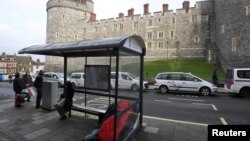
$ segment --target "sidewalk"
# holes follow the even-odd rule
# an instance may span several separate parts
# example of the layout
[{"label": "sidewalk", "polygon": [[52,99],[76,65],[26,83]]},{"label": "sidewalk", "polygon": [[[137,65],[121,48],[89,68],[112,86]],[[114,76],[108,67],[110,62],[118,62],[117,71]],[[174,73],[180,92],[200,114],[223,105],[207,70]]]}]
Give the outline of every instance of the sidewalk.
[{"label": "sidewalk", "polygon": [[[80,141],[95,127],[97,123],[97,119],[89,117],[85,117],[83,113],[72,111],[72,117],[68,118],[64,121],[58,120],[59,116],[56,111],[49,111],[42,109],[35,109],[35,100],[36,99],[32,98],[32,102],[23,104],[24,106],[20,108],[14,108],[14,99],[6,98],[4,99],[0,97],[0,141]],[[133,141],[207,141],[207,129],[206,125],[197,125],[186,123],[175,122],[162,119],[156,119],[148,117],[144,117],[143,124],[144,122],[144,126],[132,140]]]}]

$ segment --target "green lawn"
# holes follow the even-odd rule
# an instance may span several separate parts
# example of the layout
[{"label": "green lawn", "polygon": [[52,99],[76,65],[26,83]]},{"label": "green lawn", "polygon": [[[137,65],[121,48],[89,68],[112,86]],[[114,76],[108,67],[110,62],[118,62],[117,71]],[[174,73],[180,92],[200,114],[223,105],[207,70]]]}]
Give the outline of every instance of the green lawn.
[{"label": "green lawn", "polygon": [[[180,59],[178,60],[161,60],[155,61],[145,62],[144,69],[145,78],[149,79],[153,79],[156,75],[157,73],[162,72],[190,72],[195,75],[206,80],[211,80],[212,73],[216,66],[208,64],[205,60],[199,59]],[[220,72],[218,74],[219,80],[224,79],[224,73]]]}]

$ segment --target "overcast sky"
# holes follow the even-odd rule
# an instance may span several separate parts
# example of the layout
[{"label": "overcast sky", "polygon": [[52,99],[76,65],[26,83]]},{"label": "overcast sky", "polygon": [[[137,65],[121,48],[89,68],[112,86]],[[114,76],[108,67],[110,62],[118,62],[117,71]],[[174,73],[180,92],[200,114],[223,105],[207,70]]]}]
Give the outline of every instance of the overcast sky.
[{"label": "overcast sky", "polygon": [[[25,47],[38,44],[45,44],[46,34],[46,2],[49,0],[0,0],[0,53],[5,52],[8,54],[17,54],[19,50]],[[101,19],[114,18],[121,12],[127,15],[127,10],[134,7],[134,14],[143,14],[143,6],[145,3],[149,3],[149,12],[161,11],[163,3],[169,3],[169,9],[175,9],[182,8],[182,4],[184,0],[93,0],[95,5],[94,6],[94,11],[97,15],[97,19]],[[32,56],[35,61],[38,57],[44,62],[44,56]],[[193,7],[195,3],[195,0],[190,0],[190,6]]]}]

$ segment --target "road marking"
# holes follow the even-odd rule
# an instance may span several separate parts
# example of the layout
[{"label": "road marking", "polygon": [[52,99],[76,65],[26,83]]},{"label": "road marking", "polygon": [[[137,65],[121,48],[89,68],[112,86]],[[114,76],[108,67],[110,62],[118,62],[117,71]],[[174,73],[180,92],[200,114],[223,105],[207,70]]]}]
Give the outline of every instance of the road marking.
[{"label": "road marking", "polygon": [[191,104],[200,105],[205,105],[210,106],[216,111],[218,111],[217,107],[213,104],[209,104],[199,103],[193,103]]},{"label": "road marking", "polygon": [[188,99],[174,98],[169,98],[167,99],[176,100],[189,101],[202,102],[204,102],[204,100],[198,100]]},{"label": "road marking", "polygon": [[220,117],[220,119],[223,125],[228,125],[228,124],[224,118],[222,117]]},{"label": "road marking", "polygon": [[160,100],[155,100],[153,101],[160,102],[172,102],[172,101]]},{"label": "road marking", "polygon": [[202,126],[208,126],[208,124],[198,123],[185,121],[170,119],[169,119],[157,117],[148,116],[144,115],[143,118],[145,118],[157,120],[165,121],[179,123],[188,124]]}]

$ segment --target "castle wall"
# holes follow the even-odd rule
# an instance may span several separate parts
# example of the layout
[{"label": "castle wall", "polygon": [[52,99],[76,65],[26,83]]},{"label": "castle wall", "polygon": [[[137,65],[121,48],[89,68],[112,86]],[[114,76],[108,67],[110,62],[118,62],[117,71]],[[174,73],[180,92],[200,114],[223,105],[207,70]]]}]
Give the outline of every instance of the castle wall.
[{"label": "castle wall", "polygon": [[249,67],[250,61],[250,39],[249,41],[250,33],[250,13],[247,15],[248,10],[250,6],[250,0],[214,0],[214,11],[213,24],[211,30],[214,34],[213,33],[214,38],[211,40],[218,46],[220,53],[221,59],[221,63],[224,70],[228,68],[235,67]]}]

